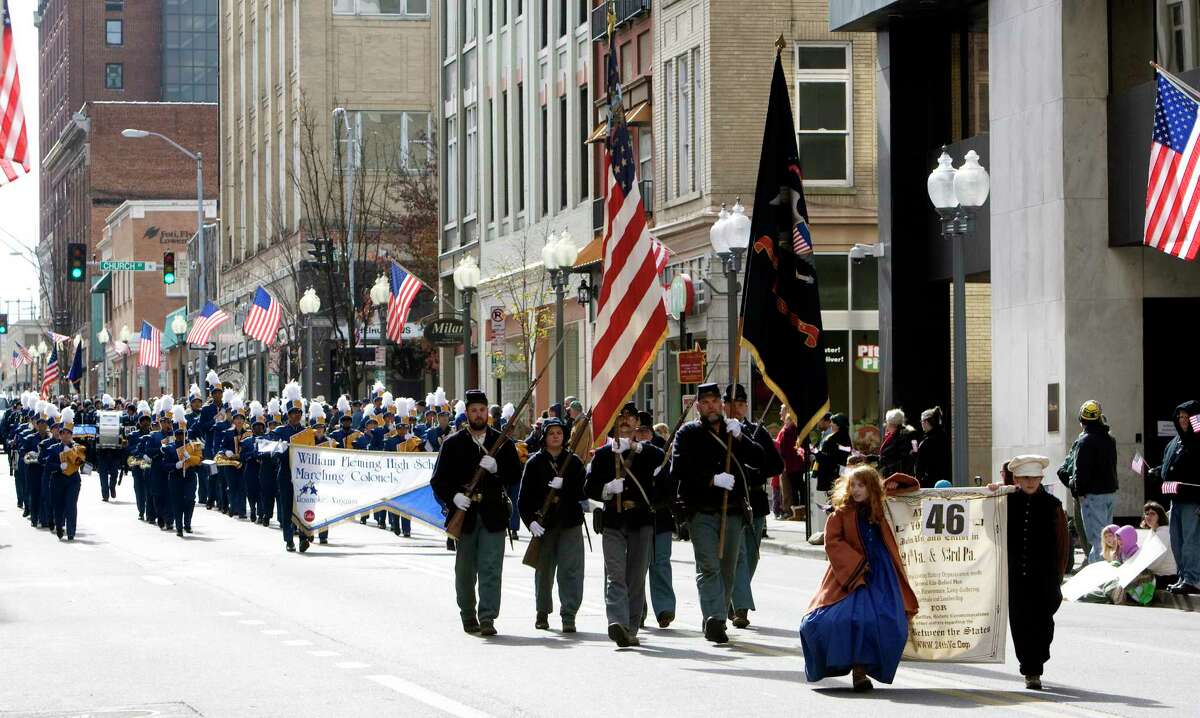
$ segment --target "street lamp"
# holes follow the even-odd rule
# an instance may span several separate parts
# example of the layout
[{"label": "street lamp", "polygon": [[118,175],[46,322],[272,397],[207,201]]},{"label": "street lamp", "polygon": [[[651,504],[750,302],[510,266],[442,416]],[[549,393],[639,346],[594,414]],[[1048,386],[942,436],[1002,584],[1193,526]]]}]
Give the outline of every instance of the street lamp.
[{"label": "street lamp", "polygon": [[299,302],[299,309],[302,315],[306,331],[304,370],[303,376],[305,385],[304,390],[306,396],[311,396],[313,392],[313,375],[312,371],[313,365],[312,328],[312,316],[321,310],[321,302],[314,289],[310,286],[304,293]]},{"label": "street lamp", "polygon": [[470,387],[471,335],[471,304],[474,293],[480,281],[480,271],[472,255],[465,255],[453,272],[454,283],[456,287],[463,294],[463,317],[464,325],[463,332],[464,354],[464,384],[463,391]]},{"label": "street lamp", "polygon": [[187,323],[182,314],[176,314],[171,323],[171,330],[175,335],[176,343],[179,348],[179,360],[178,364],[179,376],[179,397],[184,397],[187,392],[185,372],[184,367],[186,352],[186,348],[184,344],[184,339],[188,329]]},{"label": "street lamp", "polygon": [[388,302],[391,296],[390,282],[387,276],[381,274],[377,278],[370,291],[369,296],[374,306],[378,308],[379,320],[379,346],[383,347],[384,365],[384,376],[386,382],[387,370],[386,317]]},{"label": "street lamp", "polygon": [[30,379],[29,383],[31,391],[36,385],[37,379],[37,375],[40,371],[41,352],[39,346],[33,345],[28,348],[34,360],[30,367],[29,375]]},{"label": "street lamp", "polygon": [[107,346],[110,336],[106,327],[102,327],[100,331],[97,332],[96,337],[97,341],[101,344],[101,378],[100,382],[102,389],[102,393],[108,389],[107,384]]},{"label": "street lamp", "polygon": [[204,238],[203,234],[204,224],[203,171],[203,161],[201,152],[191,152],[168,137],[157,132],[128,128],[121,131],[123,137],[133,139],[141,139],[149,137],[156,137],[166,142],[196,163],[197,231],[196,250],[199,274],[198,283],[198,288],[200,299],[207,299],[205,265]]},{"label": "street lamp", "polygon": [[564,316],[565,293],[569,283],[569,276],[578,255],[578,249],[569,231],[564,229],[561,235],[551,234],[542,250],[543,263],[550,275],[551,284],[556,294],[556,319],[555,346],[560,348],[555,355],[555,388],[558,394],[560,404],[565,397],[565,356],[561,349],[565,329]]},{"label": "street lamp", "polygon": [[943,238],[950,241],[952,246],[952,277],[954,293],[953,322],[953,461],[955,484],[967,486],[969,450],[968,441],[965,274],[964,243],[969,235],[974,233],[976,210],[986,202],[990,187],[990,178],[987,172],[979,163],[979,157],[974,150],[967,151],[961,168],[954,169],[951,159],[944,146],[937,163],[927,180],[928,195],[940,218],[940,231]]},{"label": "street lamp", "polygon": [[122,355],[122,370],[123,392],[127,399],[132,398],[132,395],[128,373],[128,357],[130,353],[129,343],[132,337],[132,335],[128,325],[123,325],[120,331],[120,338],[125,346],[125,350]]},{"label": "street lamp", "polygon": [[717,220],[710,229],[710,242],[716,255],[720,258],[726,281],[725,293],[727,304],[728,339],[727,360],[729,364],[729,380],[732,385],[737,378],[738,350],[738,295],[740,288],[738,282],[738,275],[741,269],[741,259],[749,244],[750,220],[745,214],[745,209],[739,197],[731,211],[727,211],[723,205]]}]

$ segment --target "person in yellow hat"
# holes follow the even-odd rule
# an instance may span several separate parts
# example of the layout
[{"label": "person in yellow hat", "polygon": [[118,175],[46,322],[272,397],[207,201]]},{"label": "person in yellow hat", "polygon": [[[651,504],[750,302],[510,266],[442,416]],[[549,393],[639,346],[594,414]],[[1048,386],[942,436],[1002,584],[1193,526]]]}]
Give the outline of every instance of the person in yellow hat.
[{"label": "person in yellow hat", "polygon": [[1085,540],[1088,547],[1088,564],[1102,560],[1100,535],[1104,527],[1112,523],[1113,509],[1118,486],[1116,465],[1117,459],[1116,444],[1104,417],[1100,403],[1091,398],[1081,405],[1078,416],[1082,431],[1075,441],[1068,456],[1057,474],[1070,489],[1075,505],[1075,529]]}]

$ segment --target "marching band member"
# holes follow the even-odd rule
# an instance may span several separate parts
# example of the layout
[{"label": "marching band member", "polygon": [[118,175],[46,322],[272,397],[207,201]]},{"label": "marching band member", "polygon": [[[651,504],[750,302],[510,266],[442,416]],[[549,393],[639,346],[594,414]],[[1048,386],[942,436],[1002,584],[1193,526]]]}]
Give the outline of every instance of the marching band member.
[{"label": "marching band member", "polygon": [[241,519],[246,518],[246,489],[243,483],[243,473],[240,467],[228,462],[240,453],[240,440],[244,430],[244,416],[241,412],[242,406],[240,397],[235,393],[230,397],[228,414],[232,417],[231,421],[219,422],[213,426],[212,439],[214,457],[221,456],[225,459],[219,466],[219,471],[222,475],[222,482],[227,490],[228,515]]},{"label": "marching band member", "polygon": [[43,406],[35,403],[34,430],[25,434],[20,445],[19,452],[22,458],[21,463],[25,474],[26,488],[26,512],[34,529],[39,527],[42,502],[49,501],[49,496],[43,497],[41,489],[41,466],[39,460],[41,443],[49,438],[48,419]]},{"label": "marching band member", "polygon": [[53,450],[52,466],[50,484],[53,509],[52,521],[58,539],[64,538],[64,529],[68,541],[74,541],[77,522],[77,505],[80,488],[80,479],[79,468],[86,461],[83,457],[84,447],[73,441],[74,411],[68,406],[62,410],[59,428],[59,442]]},{"label": "marching band member", "polygon": [[174,430],[173,416],[174,400],[170,395],[164,395],[158,403],[159,430],[152,433],[147,443],[152,451],[148,452],[151,460],[150,477],[150,495],[157,524],[161,530],[172,530],[174,521],[174,512],[169,490],[168,477],[175,460],[165,455],[162,450],[163,446],[172,441]]},{"label": "marching band member", "polygon": [[638,412],[635,404],[628,402],[622,408],[611,433],[610,441],[598,449],[588,467],[585,489],[588,498],[604,503],[602,536],[605,570],[605,599],[609,638],[620,647],[639,646],[638,634],[645,606],[645,591],[652,544],[657,473],[662,465],[663,453],[651,445],[634,440]]},{"label": "marching band member", "polygon": [[[447,509],[447,522],[458,512],[466,513],[455,559],[456,596],[464,631],[485,636],[497,635],[494,623],[500,609],[504,538],[510,508],[507,503],[506,488],[519,480],[520,466],[514,445],[506,441],[493,457],[490,453],[503,436],[487,424],[487,397],[481,390],[466,391],[468,430],[450,436],[444,442],[433,471],[431,486],[440,503]],[[470,486],[478,469],[482,469],[481,480],[474,486]],[[478,606],[475,598],[478,583]]]},{"label": "marching band member", "polygon": [[[56,427],[50,431],[40,442],[38,448],[38,466],[37,479],[40,489],[39,509],[37,513],[39,527],[55,529],[52,518],[52,502],[50,488],[50,479],[53,469],[57,464],[57,456],[56,449],[60,441]],[[46,402],[43,407],[47,417],[47,425],[53,427],[58,423],[59,411],[54,404]]]},{"label": "marching band member", "polygon": [[274,505],[276,487],[273,477],[267,477],[264,465],[265,458],[257,451],[257,441],[266,434],[266,425],[264,417],[265,410],[259,401],[255,400],[250,402],[250,415],[251,433],[242,437],[240,451],[243,463],[243,477],[248,486],[252,481],[257,487],[256,494],[258,501],[256,509],[258,523],[269,527]]},{"label": "marching band member", "polygon": [[[296,550],[294,540],[295,528],[292,517],[294,492],[291,479],[290,462],[288,452],[284,451],[275,458],[278,514],[277,518],[281,526],[286,549],[290,553]],[[270,432],[269,439],[289,443],[292,436],[304,430],[302,422],[303,414],[303,402],[300,396],[300,386],[294,382],[290,382],[284,388],[282,393],[287,412],[287,423]],[[308,538],[301,532],[300,539],[302,552],[307,550],[309,543]]]},{"label": "marching band member", "polygon": [[[103,501],[108,502],[110,498],[115,499],[122,451],[119,447],[96,446],[96,467],[99,478]],[[112,396],[106,393],[101,396],[101,404],[104,410],[109,411],[114,410],[115,402]],[[85,421],[81,423],[91,423]]]},{"label": "marching band member", "polygon": [[139,521],[153,521],[153,512],[149,492],[148,467],[145,458],[149,451],[145,442],[152,435],[151,425],[150,408],[146,401],[140,401],[137,406],[138,416],[136,426],[127,436],[127,463],[132,462],[131,470],[133,477],[135,500],[137,505]]},{"label": "marching band member", "polygon": [[[192,383],[188,391],[189,410],[185,417],[188,428],[188,441],[203,441],[202,431],[206,428],[202,417],[201,410],[204,402],[202,392],[197,384]],[[211,509],[208,495],[209,483],[207,466],[198,466],[188,469],[192,474],[192,479],[196,481],[197,491],[196,500],[201,504]]]},{"label": "marching band member", "polygon": [[192,533],[191,522],[194,511],[195,489],[192,485],[188,469],[193,468],[189,464],[193,458],[189,451],[191,447],[188,443],[186,413],[183,406],[178,404],[172,407],[172,426],[171,441],[160,448],[168,469],[167,473],[176,535],[182,539],[184,532]]}]

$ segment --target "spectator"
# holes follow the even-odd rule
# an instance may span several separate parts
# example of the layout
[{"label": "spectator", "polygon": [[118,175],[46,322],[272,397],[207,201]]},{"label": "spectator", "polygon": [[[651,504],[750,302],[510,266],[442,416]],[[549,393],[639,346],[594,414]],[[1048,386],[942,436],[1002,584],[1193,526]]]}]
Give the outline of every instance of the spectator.
[{"label": "spectator", "polygon": [[846,466],[853,448],[848,419],[844,414],[839,413],[832,416],[832,421],[835,431],[824,439],[816,456],[817,470],[817,491],[830,491],[835,481],[839,478],[842,467]]},{"label": "spectator", "polygon": [[[784,425],[777,434],[775,441],[776,447],[783,459],[784,469],[779,479],[780,496],[779,509],[776,513],[776,517],[783,520],[804,518],[800,516],[793,516],[793,506],[805,506],[807,494],[805,475],[807,466],[805,452],[798,444],[799,430],[791,413],[786,406],[780,410]],[[806,512],[806,508],[802,508],[801,512]]]},{"label": "spectator", "polygon": [[1104,526],[1111,523],[1116,492],[1118,487],[1116,471],[1116,445],[1103,418],[1100,403],[1094,400],[1088,400],[1080,407],[1078,419],[1083,430],[1073,446],[1072,474],[1068,484],[1072,494],[1079,502],[1083,528],[1091,548],[1088,558],[1089,563],[1100,560],[1099,535]]},{"label": "spectator", "polygon": [[654,436],[651,440],[655,446],[665,451],[667,442],[670,437],[670,428],[664,423],[656,423],[653,427]]},{"label": "spectator", "polygon": [[1176,582],[1178,578],[1178,569],[1170,545],[1170,533],[1168,516],[1163,506],[1156,501],[1147,501],[1144,506],[1141,528],[1149,530],[1143,535],[1143,542],[1152,534],[1158,537],[1163,544],[1167,547],[1167,551],[1158,559],[1150,565],[1148,569],[1156,578],[1156,588],[1165,589]]},{"label": "spectator", "polygon": [[1190,418],[1200,413],[1200,401],[1186,401],[1177,408],[1175,414],[1177,437],[1173,438],[1165,450],[1162,465],[1155,471],[1163,483],[1162,493],[1172,498],[1169,526],[1172,552],[1178,567],[1179,580],[1168,588],[1170,592],[1183,595],[1200,593],[1200,437],[1191,429]]},{"label": "spectator", "polygon": [[943,426],[943,414],[941,408],[936,406],[921,413],[921,425],[924,437],[918,445],[915,469],[915,474],[923,488],[930,488],[940,479],[952,479],[950,443]]},{"label": "spectator", "polygon": [[912,474],[915,469],[915,430],[906,424],[906,416],[901,409],[891,409],[886,414],[883,439],[879,450],[880,462],[880,472],[884,477],[895,473]]}]

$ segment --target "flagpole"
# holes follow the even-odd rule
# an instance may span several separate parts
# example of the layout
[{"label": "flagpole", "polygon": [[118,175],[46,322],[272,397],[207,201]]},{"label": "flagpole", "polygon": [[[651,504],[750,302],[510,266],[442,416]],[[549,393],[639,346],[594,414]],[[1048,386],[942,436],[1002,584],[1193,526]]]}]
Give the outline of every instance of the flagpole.
[{"label": "flagpole", "polygon": [[1184,82],[1178,77],[1156,62],[1150,61],[1150,65],[1156,70],[1166,77],[1176,88],[1190,96],[1200,102],[1200,92]]}]

